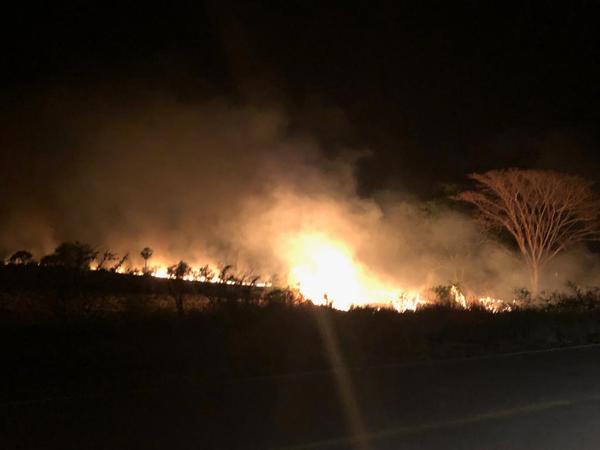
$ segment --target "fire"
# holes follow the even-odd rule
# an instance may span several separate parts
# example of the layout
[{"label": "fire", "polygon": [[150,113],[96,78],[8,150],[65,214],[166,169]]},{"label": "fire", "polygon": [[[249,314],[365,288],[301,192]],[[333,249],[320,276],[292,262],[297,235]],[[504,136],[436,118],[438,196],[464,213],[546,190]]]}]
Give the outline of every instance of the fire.
[{"label": "fire", "polygon": [[[210,266],[211,276],[209,277],[205,276],[200,268],[191,267],[190,273],[184,276],[182,280],[191,281],[196,281],[206,283],[210,283],[247,286],[264,287],[271,287],[271,282],[255,280],[252,283],[244,280],[237,281],[229,280],[223,280],[216,275],[211,275],[220,271],[216,268]],[[154,277],[166,279],[175,277],[169,273],[169,268],[164,265],[158,265],[153,267],[149,270],[149,274]],[[139,276],[144,275],[144,271],[138,270],[132,273]]]},{"label": "fire", "polygon": [[392,308],[399,312],[415,311],[419,308],[429,303],[429,301],[423,299],[420,293],[412,291],[414,292],[402,292],[399,297],[391,302]]},{"label": "fire", "polygon": [[169,278],[168,269],[168,268],[164,266],[160,266],[156,268],[152,274],[154,277],[161,278]]},{"label": "fire", "polygon": [[452,285],[450,289],[450,294],[453,298],[455,302],[463,308],[467,309],[467,301],[465,295],[454,285]]},{"label": "fire", "polygon": [[[351,246],[339,239],[334,238],[322,232],[303,232],[284,235],[281,241],[281,252],[289,269],[288,278],[288,286],[298,289],[304,298],[316,305],[328,305],[334,308],[347,311],[353,306],[372,306],[378,308],[391,308],[399,312],[414,311],[425,306],[433,304],[437,301],[427,294],[428,290],[408,289],[384,282],[370,271],[357,258]],[[452,285],[449,290],[449,294],[455,306],[464,309],[479,307],[494,313],[512,311],[517,305],[516,300],[511,303],[489,296],[466,295],[458,286]],[[233,285],[251,286],[267,288],[272,286],[270,282],[240,278],[224,279],[219,278],[220,269],[212,266],[193,267],[183,280]],[[167,265],[159,264],[148,269],[148,274],[157,278],[172,278]],[[134,269],[127,272],[136,275],[144,275],[144,270]],[[117,273],[126,273],[125,268],[119,267]],[[93,270],[99,270],[95,264],[89,267]]]},{"label": "fire", "polygon": [[317,305],[328,304],[337,309],[348,310],[353,305],[390,303],[399,297],[399,293],[386,286],[370,274],[355,258],[350,248],[339,241],[320,233],[305,233],[288,237],[285,245],[289,253],[290,275],[290,284],[297,287],[303,295]]},{"label": "fire", "polygon": [[[296,235],[288,236],[285,241],[285,247],[288,254],[288,262],[291,268],[289,278],[290,285],[297,287],[303,296],[319,306],[327,304],[337,309],[348,310],[353,306],[368,305],[379,307],[391,307],[399,312],[414,311],[435,301],[423,296],[419,290],[408,290],[386,284],[372,274],[357,260],[350,247],[341,241],[332,238],[322,233],[303,233]],[[514,308],[502,300],[487,296],[483,297],[468,296],[453,284],[450,288],[450,295],[457,307],[467,309],[478,306],[495,313],[510,311]]]},{"label": "fire", "polygon": [[507,303],[502,300],[487,296],[488,297],[480,297],[478,300],[481,306],[482,306],[487,310],[495,313],[504,312],[509,312],[513,310],[513,306]]}]

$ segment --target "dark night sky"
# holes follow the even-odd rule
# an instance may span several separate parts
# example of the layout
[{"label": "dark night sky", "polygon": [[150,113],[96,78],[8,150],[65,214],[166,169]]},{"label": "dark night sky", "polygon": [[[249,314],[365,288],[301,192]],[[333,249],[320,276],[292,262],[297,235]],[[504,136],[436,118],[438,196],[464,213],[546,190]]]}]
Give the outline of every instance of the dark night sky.
[{"label": "dark night sky", "polygon": [[374,153],[357,166],[360,185],[364,192],[381,187],[401,186],[423,194],[433,193],[437,182],[462,182],[467,172],[507,166],[534,166],[569,170],[597,179],[600,157],[596,155],[600,69],[598,59],[598,17],[593,2],[168,2],[160,6],[73,2],[70,7],[49,3],[45,7],[24,4],[3,11],[2,94],[2,126],[13,126],[18,121],[13,111],[21,108],[35,116],[35,93],[56,86],[120,91],[130,86],[169,91],[188,103],[214,95],[227,96],[231,101],[284,104],[294,119],[297,111],[309,111],[313,105],[327,105],[341,109],[347,121],[343,131],[330,131],[298,112],[295,126],[312,128],[323,137],[370,149]]}]

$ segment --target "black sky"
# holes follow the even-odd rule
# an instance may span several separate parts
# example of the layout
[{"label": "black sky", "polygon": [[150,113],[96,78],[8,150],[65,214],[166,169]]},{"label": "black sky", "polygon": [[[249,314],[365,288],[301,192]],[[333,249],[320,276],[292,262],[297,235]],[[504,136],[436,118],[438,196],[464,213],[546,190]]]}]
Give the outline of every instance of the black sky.
[{"label": "black sky", "polygon": [[[184,102],[195,102],[213,96],[225,96],[233,102],[274,103],[285,105],[298,127],[353,147],[371,149],[372,155],[356,167],[362,192],[385,187],[401,187],[426,195],[434,193],[439,182],[463,182],[467,172],[510,166],[544,167],[576,172],[597,180],[600,166],[597,132],[600,76],[598,16],[594,3],[578,0],[561,2],[309,2],[166,2],[162,5],[79,2],[63,5],[48,3],[42,7],[24,2],[3,10],[2,53],[2,126],[25,127],[35,140],[36,127],[22,122],[16,110],[28,112],[27,118],[36,117],[36,95],[57,86],[66,89],[125,91],[132,87],[171,92]],[[311,111],[322,107],[340,110],[345,117],[343,130],[328,131]],[[51,155],[32,154],[32,166]]]}]

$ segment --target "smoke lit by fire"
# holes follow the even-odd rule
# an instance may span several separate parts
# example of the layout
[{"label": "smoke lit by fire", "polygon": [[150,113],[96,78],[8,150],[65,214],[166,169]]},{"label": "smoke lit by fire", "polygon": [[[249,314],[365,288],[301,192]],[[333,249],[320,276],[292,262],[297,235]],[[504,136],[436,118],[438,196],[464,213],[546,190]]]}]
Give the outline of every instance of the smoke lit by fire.
[{"label": "smoke lit by fire", "polygon": [[[84,92],[80,97],[59,99],[65,110],[62,115],[50,110],[42,119],[49,134],[38,140],[53,143],[60,155],[32,169],[31,177],[6,177],[2,224],[0,228],[0,256],[4,257],[21,248],[29,250],[37,257],[51,252],[62,241],[77,240],[123,255],[130,253],[130,266],[119,269],[142,274],[139,250],[149,245],[156,252],[148,263],[154,277],[169,278],[168,267],[181,259],[191,264],[192,271],[186,279],[217,283],[269,285],[296,289],[312,302],[346,310],[353,305],[391,306],[399,311],[414,310],[436,300],[431,287],[455,285],[449,294],[463,309],[478,306],[497,312],[510,308],[515,289],[527,286],[527,276],[518,256],[510,248],[483,235],[471,218],[448,207],[423,208],[424,202],[402,191],[400,179],[393,189],[361,194],[356,170],[361,158],[368,159],[368,152],[346,149],[343,137],[346,131],[343,116],[335,107],[319,111],[319,129],[327,129],[327,144],[309,127],[298,127],[283,109],[234,105],[218,100],[183,103],[170,98],[137,99],[127,103],[122,99],[92,98]],[[549,269],[545,287],[555,289],[564,286],[566,281],[590,278],[592,261],[578,255]],[[26,166],[28,153],[18,150],[26,136],[8,136],[16,148],[3,168]],[[234,265],[236,279],[221,279],[221,269],[228,264]],[[208,263],[211,277],[199,270]],[[55,136],[71,136],[67,144]]]}]

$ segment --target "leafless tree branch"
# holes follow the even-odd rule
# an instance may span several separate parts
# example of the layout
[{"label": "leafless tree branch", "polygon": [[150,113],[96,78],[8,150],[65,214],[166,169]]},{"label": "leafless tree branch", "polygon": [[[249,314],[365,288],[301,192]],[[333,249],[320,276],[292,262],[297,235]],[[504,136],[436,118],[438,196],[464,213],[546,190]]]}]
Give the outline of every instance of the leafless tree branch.
[{"label": "leafless tree branch", "polygon": [[476,182],[476,189],[458,194],[455,199],[470,203],[478,209],[480,221],[486,226],[508,231],[514,238],[531,272],[532,288],[534,293],[538,291],[540,270],[559,253],[580,242],[600,238],[600,200],[592,188],[592,184],[583,178],[552,171],[508,169],[506,170],[494,170],[481,174],[471,174],[469,177]]}]

